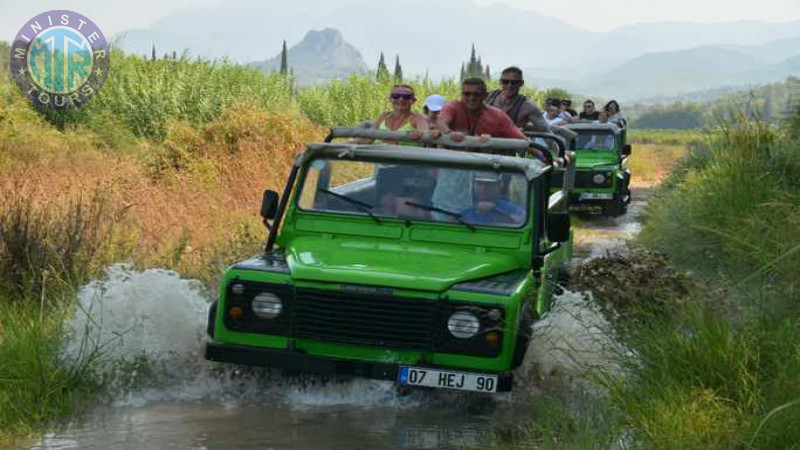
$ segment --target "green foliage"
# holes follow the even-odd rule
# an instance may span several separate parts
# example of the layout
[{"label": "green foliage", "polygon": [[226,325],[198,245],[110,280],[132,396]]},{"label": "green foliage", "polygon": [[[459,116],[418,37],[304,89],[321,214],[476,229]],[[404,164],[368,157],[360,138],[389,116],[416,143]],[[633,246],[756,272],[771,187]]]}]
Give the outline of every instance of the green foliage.
[{"label": "green foliage", "polygon": [[0,199],[0,278],[0,298],[38,301],[47,295],[71,292],[87,280],[91,270],[93,258],[100,256],[109,229],[107,205],[103,195],[96,194],[92,198],[80,200],[61,211],[56,209],[46,212],[34,206],[34,199],[27,197],[13,197],[7,194]]},{"label": "green foliage", "polygon": [[462,63],[462,66],[460,78],[461,81],[468,78],[479,78],[487,81],[490,79],[487,75],[489,74],[488,70],[485,70],[480,57],[476,55],[475,45],[473,43],[469,59],[466,63]]},{"label": "green foliage", "polygon": [[571,99],[572,96],[567,90],[559,88],[550,88],[543,91],[541,98],[545,101],[549,99]]},{"label": "green foliage", "polygon": [[[797,166],[795,162],[799,143],[779,141],[774,132],[764,125],[744,124],[736,128],[726,130],[722,137],[714,141],[709,152],[694,150],[702,155],[688,160],[694,166],[692,171],[681,170],[675,175],[681,178],[667,184],[673,188],[661,193],[646,209],[645,227],[640,237],[642,242],[669,253],[678,264],[690,264],[694,261],[705,262],[699,269],[709,273],[722,273],[733,278],[750,273],[776,261],[792,249],[793,243],[800,242],[800,232],[796,225],[800,219],[800,188],[797,184]],[[781,278],[784,282],[800,279],[798,255],[790,255],[770,266],[770,273]]]},{"label": "green foliage", "polygon": [[384,82],[390,79],[390,76],[388,68],[385,62],[385,58],[383,52],[381,52],[377,68],[376,75],[376,80],[379,82]]},{"label": "green foliage", "polygon": [[638,128],[657,129],[667,129],[684,130],[701,128],[704,124],[704,111],[699,105],[690,103],[679,102],[669,105],[657,105],[652,107],[637,117],[630,125]]},{"label": "green foliage", "polygon": [[287,45],[285,39],[283,42],[281,54],[280,74],[284,77],[286,77],[289,75],[288,56]]},{"label": "green foliage", "polygon": [[63,323],[70,311],[59,308],[42,307],[38,304],[40,300],[11,302],[6,298],[0,298],[0,444],[54,425],[56,421],[70,418],[78,407],[89,405],[87,400],[97,387],[92,371],[98,354],[89,350],[78,361],[66,361],[60,357],[61,340]]},{"label": "green foliage", "polygon": [[396,58],[394,70],[394,79],[395,83],[402,83],[403,81],[403,72],[402,68],[400,64],[399,55],[397,55]]},{"label": "green foliage", "polygon": [[257,69],[225,62],[191,61],[185,56],[176,61],[166,60],[149,61],[139,57],[113,52],[109,77],[98,95],[82,107],[68,111],[39,110],[42,115],[62,129],[66,126],[89,122],[89,118],[102,112],[109,112],[124,122],[135,136],[160,139],[166,138],[169,120],[185,120],[198,126],[218,117],[226,107],[238,102],[247,101],[255,103],[268,110],[292,110],[290,83],[278,74],[264,75]]},{"label": "green foliage", "polygon": [[671,130],[659,129],[653,130],[636,127],[628,130],[627,138],[629,143],[634,144],[640,144],[666,146],[685,146],[694,147],[709,144],[712,134],[695,130]]}]

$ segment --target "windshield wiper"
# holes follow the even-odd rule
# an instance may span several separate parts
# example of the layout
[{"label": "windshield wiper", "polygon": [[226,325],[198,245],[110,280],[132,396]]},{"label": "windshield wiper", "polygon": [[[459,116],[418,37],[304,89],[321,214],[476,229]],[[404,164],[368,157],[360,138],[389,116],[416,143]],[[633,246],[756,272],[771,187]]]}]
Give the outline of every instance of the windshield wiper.
[{"label": "windshield wiper", "polygon": [[320,187],[317,191],[328,194],[358,207],[362,211],[369,215],[375,222],[380,224],[383,222],[370,211],[374,207],[366,203],[349,197],[345,195],[334,192]]},{"label": "windshield wiper", "polygon": [[460,223],[464,225],[471,230],[475,232],[475,227],[462,219],[462,214],[461,214],[436,207],[430,205],[422,204],[410,201],[406,201],[405,204],[411,206],[416,207],[430,211],[438,212],[454,218]]}]

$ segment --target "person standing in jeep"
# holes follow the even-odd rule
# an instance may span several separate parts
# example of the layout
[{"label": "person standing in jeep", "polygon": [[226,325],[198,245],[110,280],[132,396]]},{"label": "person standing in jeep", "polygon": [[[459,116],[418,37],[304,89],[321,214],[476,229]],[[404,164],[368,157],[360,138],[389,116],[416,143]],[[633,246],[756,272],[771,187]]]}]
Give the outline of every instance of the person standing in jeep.
[{"label": "person standing in jeep", "polygon": [[524,83],[522,70],[514,65],[503,70],[501,74],[500,82],[502,89],[498,90],[492,91],[487,98],[487,103],[504,111],[518,127],[533,131],[548,132],[550,128],[544,118],[541,110],[525,96],[519,93]]}]

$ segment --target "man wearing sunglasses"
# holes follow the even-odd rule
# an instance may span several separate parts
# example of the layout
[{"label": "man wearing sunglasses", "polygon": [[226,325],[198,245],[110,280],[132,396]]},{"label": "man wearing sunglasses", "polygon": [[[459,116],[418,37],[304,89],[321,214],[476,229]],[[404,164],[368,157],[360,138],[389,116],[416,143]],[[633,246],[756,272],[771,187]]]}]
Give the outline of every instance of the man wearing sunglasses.
[{"label": "man wearing sunglasses", "polygon": [[542,111],[525,96],[520,94],[520,90],[524,84],[522,69],[512,66],[503,70],[500,78],[501,90],[495,90],[488,95],[487,103],[504,111],[518,127],[534,131],[540,131],[544,132],[549,131],[549,127],[546,121],[544,120]]},{"label": "man wearing sunglasses", "polygon": [[450,133],[451,138],[458,143],[467,135],[478,136],[484,141],[490,137],[526,139],[525,135],[521,132],[507,115],[500,109],[487,105],[485,101],[488,95],[485,82],[479,78],[470,78],[462,81],[462,95],[461,100],[448,103],[442,110],[437,121],[437,128],[444,134]]},{"label": "man wearing sunglasses", "polygon": [[590,120],[592,121],[599,120],[599,112],[596,110],[594,101],[588,98],[583,105],[583,110],[579,116],[580,120]]}]

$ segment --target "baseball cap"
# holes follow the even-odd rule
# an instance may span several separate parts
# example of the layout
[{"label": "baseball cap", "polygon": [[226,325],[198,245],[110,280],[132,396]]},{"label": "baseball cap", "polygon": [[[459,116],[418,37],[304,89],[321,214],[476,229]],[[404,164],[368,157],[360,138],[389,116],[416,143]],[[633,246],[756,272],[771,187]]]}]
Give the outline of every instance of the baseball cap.
[{"label": "baseball cap", "polygon": [[439,111],[443,108],[446,103],[446,98],[443,96],[438,94],[434,94],[429,96],[425,99],[424,105],[431,111]]}]

